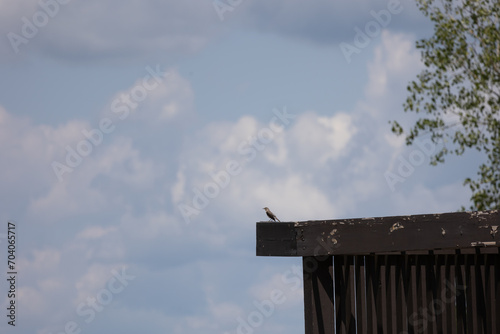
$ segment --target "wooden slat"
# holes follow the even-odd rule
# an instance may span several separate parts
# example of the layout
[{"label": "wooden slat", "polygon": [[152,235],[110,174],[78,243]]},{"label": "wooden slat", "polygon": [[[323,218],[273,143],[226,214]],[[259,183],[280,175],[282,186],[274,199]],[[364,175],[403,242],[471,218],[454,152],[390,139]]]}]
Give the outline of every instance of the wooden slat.
[{"label": "wooden slat", "polygon": [[387,289],[388,285],[387,278],[387,272],[386,255],[377,255],[378,260],[377,267],[378,265],[379,279],[379,292],[377,302],[377,306],[380,311],[378,319],[381,322],[383,333],[389,333],[389,317],[392,316],[388,307],[389,306]]},{"label": "wooden slat", "polygon": [[486,323],[486,307],[485,284],[485,267],[484,263],[485,259],[485,255],[481,254],[478,252],[475,257],[474,261],[475,271],[475,289],[477,298],[476,305],[477,311],[477,315],[476,313],[478,327],[480,328],[480,333],[488,333]]},{"label": "wooden slat", "polygon": [[465,262],[465,256],[459,252],[455,256],[455,270],[456,283],[454,292],[456,297],[457,328],[457,334],[465,334],[467,331],[467,324],[466,301]]},{"label": "wooden slat", "polygon": [[416,333],[427,333],[427,328],[428,324],[424,315],[427,310],[425,306],[426,297],[425,282],[425,268],[424,255],[419,255],[421,256],[417,256],[416,267],[416,293],[418,321],[416,323]]},{"label": "wooden slat", "polygon": [[494,282],[495,288],[494,286],[495,305],[493,313],[496,319],[495,324],[497,330],[493,332],[497,333],[500,332],[500,315],[499,317],[500,311],[500,256],[496,256],[494,260],[494,264],[495,278]]},{"label": "wooden slat", "polygon": [[396,290],[396,311],[397,316],[396,327],[399,333],[408,333],[408,305],[407,296],[406,292],[408,283],[406,279],[407,272],[406,263],[406,258],[405,254],[397,256],[393,256],[396,262],[395,264],[396,270],[395,280]]},{"label": "wooden slat", "polygon": [[485,257],[485,299],[486,317],[487,319],[486,324],[488,333],[497,333],[496,318],[498,317],[496,312],[497,312],[495,300],[495,258],[499,257],[492,254],[486,254]]},{"label": "wooden slat", "polygon": [[419,333],[418,328],[417,329],[419,316],[417,287],[418,283],[417,278],[417,255],[409,255],[408,260],[408,279],[409,285],[408,289],[409,309],[409,333]]},{"label": "wooden slat", "polygon": [[457,327],[456,300],[456,285],[457,283],[455,274],[456,270],[455,255],[447,255],[446,257],[445,280],[442,281],[443,286],[443,290],[440,297],[444,300],[446,307],[446,331],[443,330],[443,333],[457,333]]},{"label": "wooden slat", "polygon": [[397,287],[396,276],[396,269],[395,260],[393,255],[386,255],[386,274],[387,282],[386,289],[387,293],[388,313],[389,317],[388,322],[388,333],[397,334],[397,315],[399,311],[396,307],[396,291]]},{"label": "wooden slat", "polygon": [[465,257],[465,275],[466,293],[465,291],[466,299],[467,326],[467,333],[476,333],[477,329],[476,319],[475,318],[476,306],[475,289],[473,289],[474,280],[474,276],[471,269],[472,262],[473,264],[474,255],[468,253]]},{"label": "wooden slat", "polygon": [[349,333],[356,334],[355,303],[354,276],[354,258],[351,256],[336,256],[334,259],[334,287],[335,295],[336,333],[346,334]]},{"label": "wooden slat", "polygon": [[334,320],[333,283],[333,257],[324,258],[310,257],[303,257],[303,264],[304,309],[305,319],[305,334],[330,334],[334,333]]},{"label": "wooden slat", "polygon": [[355,256],[355,273],[356,305],[356,323],[357,333],[367,333],[368,331],[367,319],[366,306],[366,300],[367,296],[366,289],[366,277],[365,256]]},{"label": "wooden slat", "polygon": [[376,263],[376,256],[366,256],[365,259],[366,293],[366,305],[367,323],[367,327],[368,333],[374,334],[378,333],[377,314],[377,305],[376,305],[378,286],[378,281]]},{"label": "wooden slat", "polygon": [[346,310],[345,301],[346,287],[344,282],[343,271],[342,269],[344,260],[344,256],[336,256],[332,259],[334,260],[334,265],[333,269],[334,275],[334,304],[335,326],[335,333],[342,333],[343,329],[345,333]]},{"label": "wooden slat", "polygon": [[428,256],[427,255],[428,260],[427,275],[427,307],[429,308],[429,312],[432,316],[432,322],[430,325],[431,333],[438,333],[437,328],[441,327],[442,318],[441,317],[441,310],[439,309],[440,305],[437,293],[437,268],[436,261],[437,259],[432,250]]},{"label": "wooden slat", "polygon": [[355,277],[354,256],[345,256],[345,267],[344,269],[346,274],[349,278],[347,281],[347,286],[346,301],[348,301],[349,305],[346,305],[346,310],[348,311],[346,325],[346,333],[352,334],[356,334],[356,320],[355,316],[356,312],[355,289]]},{"label": "wooden slat", "polygon": [[441,254],[436,256],[436,291],[434,307],[436,312],[437,322],[436,331],[439,333],[447,333],[452,331],[452,319],[454,312],[454,303],[452,304],[447,295],[447,286],[450,284],[449,275],[450,264],[446,262],[450,255]]}]

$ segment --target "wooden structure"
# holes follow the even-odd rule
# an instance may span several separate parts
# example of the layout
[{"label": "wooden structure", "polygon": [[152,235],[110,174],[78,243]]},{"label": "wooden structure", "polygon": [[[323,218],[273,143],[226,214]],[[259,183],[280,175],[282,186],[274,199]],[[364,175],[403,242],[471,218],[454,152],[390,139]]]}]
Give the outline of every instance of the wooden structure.
[{"label": "wooden structure", "polygon": [[500,333],[500,232],[500,211],[486,211],[386,217],[293,222],[281,223],[257,222],[257,256],[302,256],[305,323],[305,334],[342,333]]}]

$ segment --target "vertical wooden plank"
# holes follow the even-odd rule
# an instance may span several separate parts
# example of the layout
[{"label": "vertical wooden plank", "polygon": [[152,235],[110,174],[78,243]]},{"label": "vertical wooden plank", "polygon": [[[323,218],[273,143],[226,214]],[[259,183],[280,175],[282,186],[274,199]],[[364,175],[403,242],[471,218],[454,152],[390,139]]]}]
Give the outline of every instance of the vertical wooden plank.
[{"label": "vertical wooden plank", "polygon": [[500,294],[499,288],[500,274],[499,268],[500,260],[500,254],[496,253],[492,254],[485,254],[485,293],[486,315],[486,333],[498,333],[500,330],[500,300],[499,302]]},{"label": "vertical wooden plank", "polygon": [[377,259],[376,268],[377,266],[377,280],[378,284],[376,296],[377,315],[377,319],[379,330],[381,329],[382,333],[387,333],[387,327],[388,317],[387,306],[386,280],[386,262],[385,264],[386,256],[384,255],[380,255],[376,257]]},{"label": "vertical wooden plank", "polygon": [[387,301],[389,305],[388,310],[389,318],[388,329],[388,333],[398,334],[398,330],[397,323],[400,316],[402,310],[396,307],[397,301],[397,289],[398,283],[396,277],[396,271],[397,263],[396,259],[397,255],[388,255],[386,260],[387,270],[386,269],[387,275],[385,276],[389,279],[387,281],[388,285],[387,290],[388,296]]},{"label": "vertical wooden plank", "polygon": [[382,289],[383,282],[381,277],[382,273],[381,267],[384,265],[384,255],[370,255],[370,259],[367,263],[367,308],[369,305],[369,310],[367,311],[368,327],[370,333],[384,334],[384,322],[385,320],[383,315],[387,313],[384,309]]},{"label": "vertical wooden plank", "polygon": [[334,282],[335,304],[335,309],[336,321],[335,323],[336,333],[341,334],[348,334],[356,332],[355,307],[354,276],[354,256],[343,256],[339,255],[334,257]]},{"label": "vertical wooden plank", "polygon": [[356,334],[356,328],[355,309],[356,305],[355,296],[355,286],[354,263],[354,256],[345,256],[345,268],[344,266],[345,273],[346,291],[346,309],[347,313],[346,324],[346,334]]},{"label": "vertical wooden plank", "polygon": [[467,333],[477,333],[477,323],[476,292],[475,287],[474,262],[474,255],[468,254],[465,257],[465,267],[466,301],[467,323]]},{"label": "vertical wooden plank", "polygon": [[457,327],[456,302],[456,284],[457,286],[456,277],[456,260],[455,262],[456,255],[447,255],[446,258],[445,281],[441,282],[445,285],[443,287],[444,290],[441,294],[446,306],[446,331],[443,331],[443,333],[457,333]]},{"label": "vertical wooden plank", "polygon": [[489,333],[486,329],[486,307],[485,284],[485,268],[484,259],[486,255],[480,253],[480,249],[478,247],[474,260],[474,269],[476,297],[476,318],[478,333]]},{"label": "vertical wooden plank", "polygon": [[436,268],[436,256],[433,251],[430,251],[429,254],[424,256],[425,260],[426,288],[425,292],[426,294],[425,309],[428,314],[424,314],[427,320],[427,327],[428,333],[437,333],[437,329],[441,324],[441,319],[440,315],[441,311],[439,307],[437,296],[437,287],[436,283],[437,279]]},{"label": "vertical wooden plank", "polygon": [[495,279],[494,258],[499,254],[485,254],[485,271],[484,275],[485,281],[485,294],[486,316],[486,333],[497,333],[497,330],[495,321],[496,316],[495,301]]},{"label": "vertical wooden plank", "polygon": [[435,333],[436,319],[436,315],[433,311],[432,307],[433,297],[434,279],[435,281],[434,272],[434,256],[432,251],[430,251],[429,254],[423,254],[419,256],[420,260],[420,275],[421,283],[420,281],[421,293],[421,309],[420,316],[422,320],[421,325],[424,333],[428,334]]},{"label": "vertical wooden plank", "polygon": [[408,331],[410,334],[419,333],[419,332],[415,330],[415,325],[418,324],[418,317],[417,294],[417,264],[416,266],[417,259],[417,255],[409,255],[407,263],[408,263],[408,292],[407,290],[408,298],[408,315],[409,313],[408,322]]},{"label": "vertical wooden plank", "polygon": [[346,284],[344,280],[345,257],[341,255],[333,256],[334,289],[334,295],[335,333],[338,334],[345,334],[346,331],[345,328],[347,308],[346,295]]},{"label": "vertical wooden plank", "polygon": [[365,274],[366,270],[365,263],[365,256],[355,256],[355,267],[356,289],[356,327],[359,334],[368,332],[367,322],[366,305],[367,298],[366,289],[366,278]]},{"label": "vertical wooden plank", "polygon": [[464,334],[467,332],[466,295],[466,291],[462,289],[465,288],[465,255],[461,254],[457,249],[455,270],[456,280],[455,291],[456,297],[457,331],[458,334]]},{"label": "vertical wooden plank", "polygon": [[[494,301],[495,305],[493,315],[495,318],[495,323],[496,331],[493,331],[493,333],[498,333],[500,330],[500,275],[500,254],[496,254],[495,253],[494,266],[494,270],[493,268],[491,269],[495,271],[495,275],[494,283],[493,283],[495,286],[492,292],[494,293],[495,299]],[[499,253],[500,253],[500,247],[499,249]]]},{"label": "vertical wooden plank", "polygon": [[325,257],[303,257],[303,274],[305,329],[305,334],[330,334],[334,333],[334,314],[333,291],[333,256]]},{"label": "vertical wooden plank", "polygon": [[387,265],[386,261],[387,257],[386,255],[381,255],[378,257],[379,261],[378,265],[380,277],[379,291],[378,295],[381,297],[378,300],[377,307],[380,311],[380,317],[377,317],[382,325],[382,330],[384,334],[389,332],[388,328],[391,316],[393,315],[389,313],[389,306],[387,290]]},{"label": "vertical wooden plank", "polygon": [[416,263],[415,284],[416,292],[415,296],[417,305],[416,306],[416,315],[414,324],[416,333],[428,333],[427,328],[428,324],[426,320],[426,316],[424,316],[427,311],[426,302],[426,286],[425,259],[423,255],[416,255]]},{"label": "vertical wooden plank", "polygon": [[396,265],[395,283],[397,287],[396,292],[396,305],[395,305],[398,315],[396,324],[397,324],[398,333],[408,333],[408,312],[407,289],[408,285],[407,274],[407,265],[406,261],[407,257],[404,252],[402,254],[396,257]]},{"label": "vertical wooden plank", "polygon": [[367,325],[367,333],[375,334],[379,332],[377,320],[377,303],[378,279],[376,267],[376,255],[365,256],[366,280],[366,303]]},{"label": "vertical wooden plank", "polygon": [[436,314],[437,320],[436,333],[447,333],[447,316],[449,312],[447,304],[443,297],[443,291],[445,291],[446,283],[446,268],[445,255],[440,254],[435,256],[435,276],[436,274],[435,282],[436,292],[435,297],[434,307]]}]

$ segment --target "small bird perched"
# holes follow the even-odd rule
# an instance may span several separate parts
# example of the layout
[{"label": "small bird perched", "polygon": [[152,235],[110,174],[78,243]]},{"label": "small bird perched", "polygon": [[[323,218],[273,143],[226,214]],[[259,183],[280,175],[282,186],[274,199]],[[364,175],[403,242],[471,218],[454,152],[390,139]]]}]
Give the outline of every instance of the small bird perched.
[{"label": "small bird perched", "polygon": [[280,220],[270,211],[268,207],[264,207],[263,209],[265,210],[268,217],[274,221],[276,221],[280,222]]}]

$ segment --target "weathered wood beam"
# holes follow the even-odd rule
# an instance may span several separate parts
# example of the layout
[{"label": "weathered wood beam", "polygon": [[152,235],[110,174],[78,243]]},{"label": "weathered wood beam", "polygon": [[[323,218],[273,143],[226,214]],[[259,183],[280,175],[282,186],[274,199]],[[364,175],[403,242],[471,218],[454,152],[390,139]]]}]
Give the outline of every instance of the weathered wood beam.
[{"label": "weathered wood beam", "polygon": [[427,250],[468,248],[473,247],[500,247],[500,214],[499,210],[476,212],[462,212],[401,216],[309,221],[279,223],[257,222],[257,256],[318,256],[344,254],[344,255]]}]

